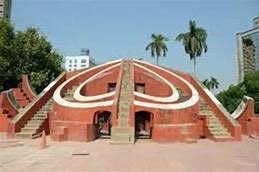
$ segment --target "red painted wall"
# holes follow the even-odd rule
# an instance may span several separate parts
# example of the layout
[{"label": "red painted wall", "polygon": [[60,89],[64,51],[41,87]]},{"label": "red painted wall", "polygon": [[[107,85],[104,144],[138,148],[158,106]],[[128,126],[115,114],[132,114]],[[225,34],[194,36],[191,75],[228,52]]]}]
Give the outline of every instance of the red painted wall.
[{"label": "red painted wall", "polygon": [[90,82],[82,88],[81,93],[82,95],[93,96],[103,94],[108,92],[108,84],[111,83],[116,83],[118,78],[119,68],[116,68],[112,70],[107,72],[95,79]]},{"label": "red painted wall", "polygon": [[135,72],[134,75],[134,83],[144,83],[145,85],[145,94],[153,96],[162,97],[166,97],[170,95],[171,94],[171,90],[169,86],[162,81],[161,79],[154,75],[146,72],[146,71],[140,68],[136,67],[134,67]]}]

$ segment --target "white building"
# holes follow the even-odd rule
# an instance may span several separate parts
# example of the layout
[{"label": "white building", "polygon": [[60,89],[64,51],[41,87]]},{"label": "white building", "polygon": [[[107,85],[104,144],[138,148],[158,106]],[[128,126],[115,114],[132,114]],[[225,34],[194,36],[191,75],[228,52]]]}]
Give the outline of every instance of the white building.
[{"label": "white building", "polygon": [[66,55],[64,64],[65,70],[70,71],[81,70],[79,69],[87,68],[91,67],[96,65],[96,64],[93,58],[92,58],[88,55],[81,55],[77,56],[67,56]]}]

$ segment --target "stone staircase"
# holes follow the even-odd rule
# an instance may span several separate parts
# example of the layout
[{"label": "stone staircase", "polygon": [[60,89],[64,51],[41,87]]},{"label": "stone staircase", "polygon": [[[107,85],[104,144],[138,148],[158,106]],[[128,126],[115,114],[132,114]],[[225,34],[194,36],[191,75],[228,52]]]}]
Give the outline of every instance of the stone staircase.
[{"label": "stone staircase", "polygon": [[212,136],[216,141],[231,140],[232,138],[231,134],[228,131],[215,114],[209,107],[207,103],[204,100],[200,99],[200,115],[205,115],[209,117],[209,122],[208,129]]},{"label": "stone staircase", "polygon": [[73,102],[74,101],[73,96],[74,93],[78,86],[77,85],[73,85],[75,86],[72,86],[72,88],[67,90],[67,92],[65,93],[63,98],[68,101],[69,101]]},{"label": "stone staircase", "polygon": [[124,61],[122,70],[122,78],[120,92],[118,104],[118,126],[112,128],[112,133],[111,137],[113,143],[134,143],[134,128],[128,126],[128,122],[130,113],[130,103],[129,101],[131,88],[130,83],[131,72],[130,65],[130,61]]},{"label": "stone staircase", "polygon": [[16,134],[17,137],[26,138],[31,138],[39,133],[44,130],[43,129],[42,126],[44,122],[48,119],[47,113],[52,107],[53,100],[51,97],[38,111],[34,114],[30,120],[28,120],[28,121],[22,129],[21,127],[21,132],[17,133]]}]

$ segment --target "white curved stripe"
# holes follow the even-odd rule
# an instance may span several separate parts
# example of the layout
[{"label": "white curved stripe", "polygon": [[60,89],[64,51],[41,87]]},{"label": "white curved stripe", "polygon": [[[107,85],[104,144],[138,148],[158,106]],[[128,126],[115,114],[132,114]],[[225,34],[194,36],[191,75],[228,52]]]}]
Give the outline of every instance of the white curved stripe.
[{"label": "white curved stripe", "polygon": [[172,102],[174,102],[179,99],[179,94],[176,88],[166,79],[160,75],[153,71],[147,68],[136,63],[134,63],[134,65],[147,71],[150,73],[151,73],[159,78],[169,86],[171,90],[171,95],[167,97],[161,97],[153,96],[141,93],[134,91],[134,95],[147,99],[159,102],[167,103]]},{"label": "white curved stripe", "polygon": [[105,98],[112,96],[115,94],[115,91],[107,93],[102,94],[95,96],[84,96],[80,94],[80,92],[83,86],[84,86],[89,82],[93,80],[99,76],[100,75],[112,69],[121,65],[121,63],[118,63],[118,64],[111,66],[110,67],[103,70],[97,73],[91,77],[89,78],[85,81],[75,90],[74,95],[73,95],[75,100],[83,102],[90,101],[92,101]]},{"label": "white curved stripe", "polygon": [[172,104],[165,104],[153,103],[145,102],[134,100],[134,105],[136,105],[146,107],[158,109],[170,110],[174,110],[187,108],[192,106],[196,104],[195,103],[199,100],[196,101],[196,99],[192,98],[184,102]]},{"label": "white curved stripe", "polygon": [[110,64],[117,63],[122,61],[122,59],[118,59],[120,60],[117,60],[110,62],[94,67],[90,69],[77,74],[74,76],[70,78],[59,86],[55,91],[53,97],[54,101],[60,105],[68,107],[77,108],[90,108],[102,106],[108,106],[113,104],[114,100],[105,101],[101,102],[86,103],[74,102],[70,102],[66,100],[61,97],[61,91],[64,86],[68,83],[81,75],[82,75],[88,72],[93,70]]},{"label": "white curved stripe", "polygon": [[134,100],[134,104],[137,105],[151,108],[168,109],[183,109],[194,105],[198,102],[199,98],[199,95],[197,91],[191,84],[181,77],[176,74],[172,72],[146,62],[141,61],[134,59],[133,60],[135,61],[143,64],[147,64],[148,65],[159,69],[172,75],[180,80],[186,84],[190,89],[192,94],[191,98],[184,102],[177,103],[173,104],[165,104],[153,103],[145,102]]}]

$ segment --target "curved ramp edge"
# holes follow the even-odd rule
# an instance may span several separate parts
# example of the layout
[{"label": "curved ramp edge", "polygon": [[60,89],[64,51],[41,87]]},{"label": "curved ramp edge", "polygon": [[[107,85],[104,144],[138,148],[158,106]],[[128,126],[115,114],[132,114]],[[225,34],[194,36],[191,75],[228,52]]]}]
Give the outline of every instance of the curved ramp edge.
[{"label": "curved ramp edge", "polygon": [[[246,96],[245,95],[242,101],[241,101],[239,105],[236,109],[231,115],[236,120],[247,113],[245,112],[250,110],[250,111],[252,110],[248,108],[252,108],[248,106],[252,103],[253,105],[253,98]],[[251,117],[253,116],[251,112],[250,114],[247,114]]]},{"label": "curved ramp edge", "polygon": [[224,107],[219,101],[213,94],[213,93],[208,90],[193,74],[190,74],[191,78],[191,82],[193,86],[197,89],[200,94],[201,98],[203,98],[208,104],[214,113],[215,113],[222,123],[227,129],[231,134],[231,135],[234,139],[235,140],[241,140],[241,136],[242,132],[241,130],[241,126],[231,115]]}]

